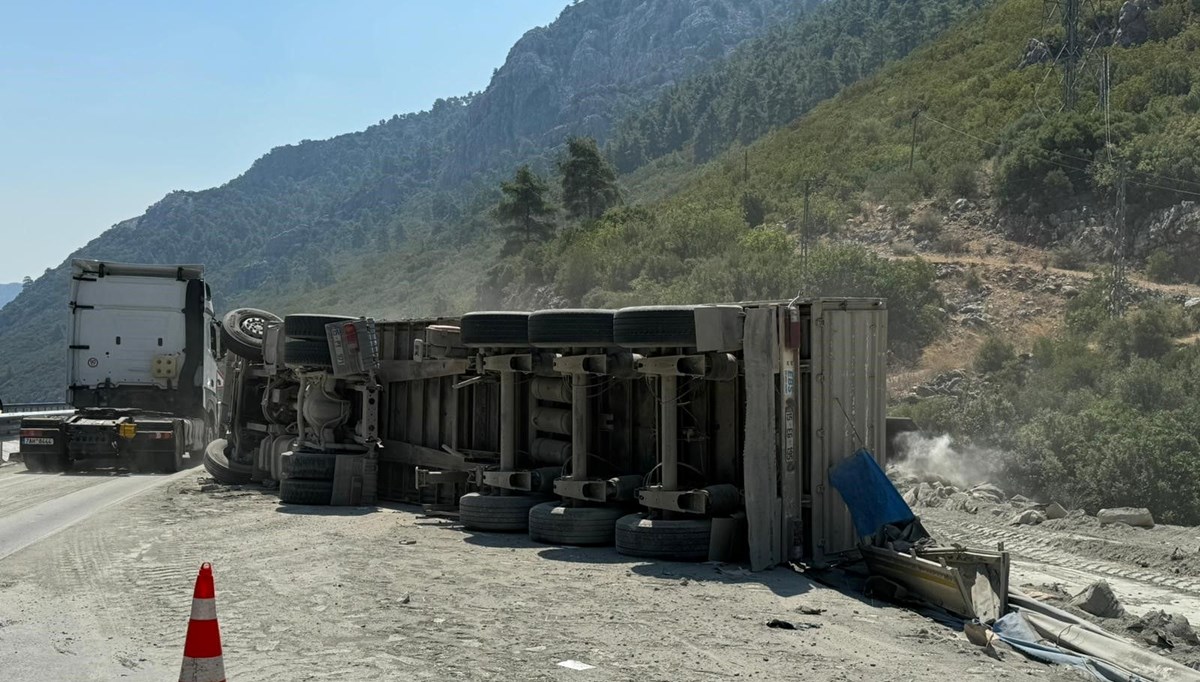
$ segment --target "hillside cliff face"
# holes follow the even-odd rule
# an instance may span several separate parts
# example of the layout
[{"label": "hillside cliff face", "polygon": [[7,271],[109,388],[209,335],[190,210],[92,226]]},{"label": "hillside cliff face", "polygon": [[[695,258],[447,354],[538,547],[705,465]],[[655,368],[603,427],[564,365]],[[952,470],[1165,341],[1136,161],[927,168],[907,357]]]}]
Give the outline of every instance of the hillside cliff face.
[{"label": "hillside cliff face", "polygon": [[37,280],[0,312],[0,395],[10,400],[53,400],[62,395],[67,265],[71,256],[139,262],[204,262],[219,305],[238,301],[245,293],[266,286],[301,289],[333,281],[332,261],[349,259],[351,254],[382,251],[415,235],[451,238],[465,196],[496,172],[507,172],[516,163],[551,152],[571,133],[605,136],[617,116],[653,98],[664,87],[719,60],[740,43],[799,11],[804,3],[797,0],[586,0],[565,8],[555,23],[528,32],[513,48],[483,94],[437,101],[429,111],[390,118],[361,132],[276,148],[255,162],[246,173],[215,189],[173,192],[138,216],[112,227]]}]

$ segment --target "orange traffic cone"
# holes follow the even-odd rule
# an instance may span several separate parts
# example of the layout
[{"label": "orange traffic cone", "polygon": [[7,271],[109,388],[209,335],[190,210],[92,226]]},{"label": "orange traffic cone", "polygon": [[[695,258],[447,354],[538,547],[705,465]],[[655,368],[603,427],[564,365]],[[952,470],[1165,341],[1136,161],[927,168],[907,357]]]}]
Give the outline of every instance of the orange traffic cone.
[{"label": "orange traffic cone", "polygon": [[204,562],[200,568],[195,586],[193,604],[186,637],[180,678],[180,682],[225,682],[226,678],[223,663],[221,642],[215,604],[215,592],[211,564]]}]

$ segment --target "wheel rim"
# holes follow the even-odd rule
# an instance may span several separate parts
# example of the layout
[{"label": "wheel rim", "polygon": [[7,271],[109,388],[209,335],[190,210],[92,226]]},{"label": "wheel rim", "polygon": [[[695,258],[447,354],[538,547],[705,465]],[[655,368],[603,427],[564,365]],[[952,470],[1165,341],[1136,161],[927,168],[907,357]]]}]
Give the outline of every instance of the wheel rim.
[{"label": "wheel rim", "polygon": [[255,339],[264,339],[267,322],[265,318],[257,316],[243,318],[239,324],[239,328],[249,336]]}]

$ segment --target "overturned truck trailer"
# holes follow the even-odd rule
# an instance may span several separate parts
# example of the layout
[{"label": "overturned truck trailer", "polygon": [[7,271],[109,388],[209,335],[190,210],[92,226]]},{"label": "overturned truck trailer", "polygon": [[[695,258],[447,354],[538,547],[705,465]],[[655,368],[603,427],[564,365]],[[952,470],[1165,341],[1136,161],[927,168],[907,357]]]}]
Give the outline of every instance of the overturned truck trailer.
[{"label": "overturned truck trailer", "polygon": [[829,469],[863,448],[881,457],[885,451],[886,306],[879,299],[817,299],[704,306],[662,306],[614,310],[562,310],[470,313],[461,318],[380,323],[379,497],[424,505],[432,511],[456,511],[465,527],[485,531],[528,531],[534,540],[562,544],[613,544],[627,555],[690,560],[747,556],[756,571],[793,560],[823,565],[859,549],[848,510],[828,481]]}]

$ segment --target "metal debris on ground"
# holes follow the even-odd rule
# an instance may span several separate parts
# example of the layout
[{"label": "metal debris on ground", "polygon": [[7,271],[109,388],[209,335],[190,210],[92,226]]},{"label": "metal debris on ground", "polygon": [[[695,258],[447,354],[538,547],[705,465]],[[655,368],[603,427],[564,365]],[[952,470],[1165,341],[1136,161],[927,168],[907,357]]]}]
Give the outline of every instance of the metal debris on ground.
[{"label": "metal debris on ground", "polygon": [[1200,646],[1200,639],[1187,618],[1179,614],[1169,613],[1162,610],[1151,610],[1142,616],[1134,623],[1126,627],[1129,631],[1137,633],[1143,641],[1152,646],[1168,649],[1172,649],[1178,646]]},{"label": "metal debris on ground", "polygon": [[813,623],[795,623],[779,619],[773,619],[767,622],[766,626],[773,629],[794,630],[801,630],[818,629],[822,625]]}]

